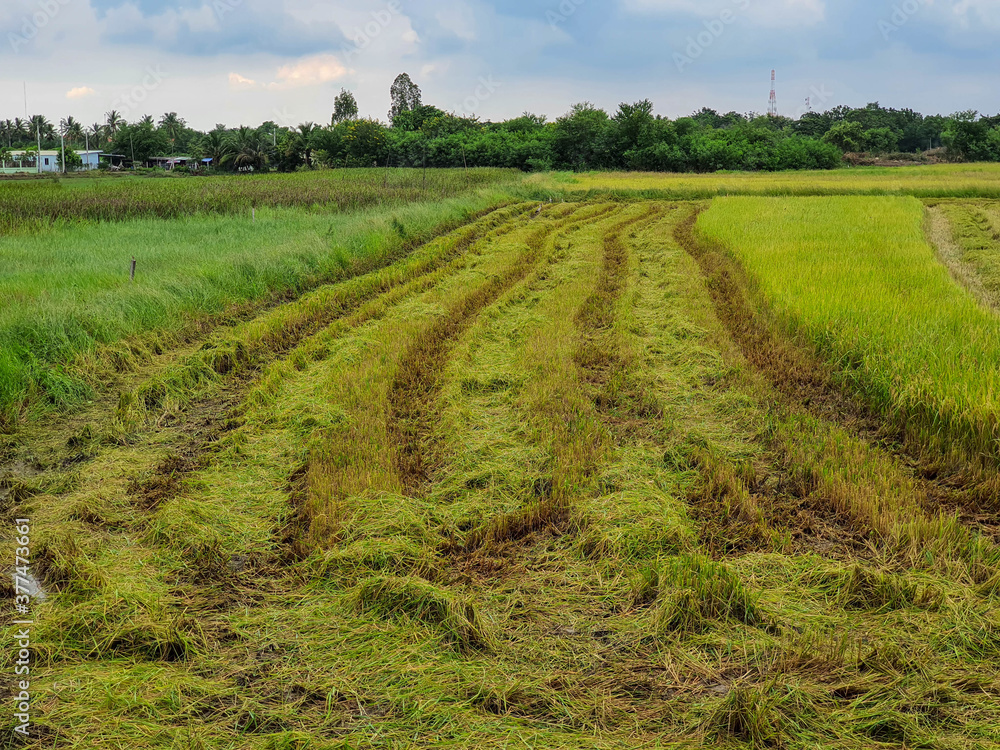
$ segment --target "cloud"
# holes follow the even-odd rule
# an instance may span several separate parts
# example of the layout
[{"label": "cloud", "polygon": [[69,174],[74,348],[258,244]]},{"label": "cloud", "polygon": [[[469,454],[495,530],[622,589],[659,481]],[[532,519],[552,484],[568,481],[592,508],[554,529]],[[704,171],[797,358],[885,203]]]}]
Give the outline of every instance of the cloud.
[{"label": "cloud", "polygon": [[343,79],[352,73],[334,55],[318,55],[282,66],[276,71],[275,80],[267,83],[262,83],[236,72],[230,72],[228,78],[230,89],[235,90],[263,89],[272,90],[286,90],[320,85]]},{"label": "cloud", "polygon": [[66,98],[74,100],[78,99],[82,99],[96,94],[96,92],[93,88],[85,86],[80,87],[75,87],[69,90],[66,94]]},{"label": "cloud", "polygon": [[304,22],[288,11],[277,7],[269,0],[188,0],[168,3],[162,0],[105,0],[100,4],[102,40],[113,44],[133,46],[138,44],[184,55],[205,56],[219,56],[225,54],[251,55],[265,53],[288,57],[321,53],[343,43],[343,36],[335,23],[323,20]]},{"label": "cloud", "polygon": [[463,41],[475,41],[477,37],[477,26],[475,14],[471,8],[464,3],[450,3],[443,7],[441,3],[435,3],[436,11],[434,17],[439,27],[453,34]]},{"label": "cloud", "polygon": [[994,28],[1000,27],[1000,8],[995,0],[960,0],[953,7],[953,12],[958,19],[963,28],[973,27],[980,23]]},{"label": "cloud", "polygon": [[638,14],[658,14],[665,15],[676,14],[693,15],[707,18],[717,16],[727,10],[739,16],[745,16],[758,25],[770,27],[782,27],[819,24],[826,19],[826,4],[824,0],[622,0],[626,10]]},{"label": "cloud", "polygon": [[257,82],[252,79],[247,78],[237,73],[231,72],[229,75],[229,80],[230,88],[237,90],[244,89],[253,88],[257,86]]},{"label": "cloud", "polygon": [[296,87],[316,85],[338,80],[346,76],[350,72],[334,55],[318,55],[295,63],[283,66],[277,72],[277,82],[269,85],[273,87]]}]

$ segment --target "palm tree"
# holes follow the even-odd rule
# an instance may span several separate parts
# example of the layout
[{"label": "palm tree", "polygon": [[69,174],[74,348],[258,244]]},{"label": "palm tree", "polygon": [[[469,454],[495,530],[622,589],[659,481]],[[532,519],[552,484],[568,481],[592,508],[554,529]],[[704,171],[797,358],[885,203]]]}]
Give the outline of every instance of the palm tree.
[{"label": "palm tree", "polygon": [[303,153],[306,166],[311,167],[311,153],[313,149],[313,140],[318,128],[313,122],[300,124],[296,130],[296,137],[299,142],[299,147]]},{"label": "palm tree", "polygon": [[138,121],[137,125],[150,126],[154,126],[154,119],[152,115],[146,114]]},{"label": "palm tree", "polygon": [[99,123],[94,123],[86,131],[90,139],[97,143],[103,138],[105,130],[105,126]]},{"label": "palm tree", "polygon": [[112,110],[106,114],[106,127],[109,134],[112,137],[117,134],[118,130],[122,127],[126,125],[126,121],[117,110]]},{"label": "palm tree", "polygon": [[179,118],[176,112],[170,112],[163,115],[159,122],[159,128],[163,130],[167,135],[171,142],[173,151],[173,145],[186,126],[186,122],[181,118]]},{"label": "palm tree", "polygon": [[0,122],[0,134],[6,138],[8,149],[12,148],[12,140],[14,132],[15,124],[11,119],[7,119]]},{"label": "palm tree", "polygon": [[14,121],[14,129],[13,134],[19,143],[26,139],[28,132],[28,124],[17,116]]},{"label": "palm tree", "polygon": [[232,163],[237,170],[258,170],[266,166],[269,158],[267,144],[255,130],[245,126],[241,126],[233,137],[231,152],[224,159],[225,163]]},{"label": "palm tree", "polygon": [[65,138],[72,145],[78,139],[83,138],[83,127],[74,117],[69,116],[60,122],[60,128]]},{"label": "palm tree", "polygon": [[220,168],[224,162],[228,162],[229,156],[232,152],[232,144],[224,130],[217,129],[208,133],[202,140],[200,146],[201,152],[205,158],[212,158],[212,168]]},{"label": "palm tree", "polygon": [[29,129],[28,133],[33,140],[48,140],[49,136],[54,132],[52,124],[47,119],[44,115],[34,115],[29,118]]}]

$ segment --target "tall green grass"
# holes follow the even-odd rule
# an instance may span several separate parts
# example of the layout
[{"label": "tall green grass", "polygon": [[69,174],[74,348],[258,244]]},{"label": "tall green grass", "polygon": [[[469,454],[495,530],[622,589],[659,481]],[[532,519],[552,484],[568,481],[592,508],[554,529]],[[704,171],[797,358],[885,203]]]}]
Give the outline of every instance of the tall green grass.
[{"label": "tall green grass", "polygon": [[924,207],[914,198],[831,197],[791,199],[735,197],[719,199],[699,219],[698,230],[703,236],[727,246],[746,267],[754,284],[773,310],[781,326],[807,340],[837,366],[845,385],[862,393],[875,408],[936,456],[961,461],[985,457],[991,465],[1000,461],[1000,320],[954,282],[923,236]]},{"label": "tall green grass", "polygon": [[[250,216],[192,216],[170,220],[147,218],[125,222],[65,227],[27,236],[0,238],[0,357],[0,429],[12,429],[32,406],[46,402],[66,406],[82,399],[90,389],[74,370],[80,358],[105,345],[155,332],[176,332],[239,305],[256,303],[275,295],[292,294],[378,264],[408,245],[425,241],[438,232],[465,222],[476,213],[507,200],[502,192],[486,189],[446,200],[368,209],[352,213],[323,214],[295,209],[258,209],[255,220]],[[135,283],[129,280],[131,258],[138,259]]]},{"label": "tall green grass", "polygon": [[119,221],[145,217],[182,218],[198,214],[241,215],[266,207],[298,207],[326,213],[330,211],[353,211],[377,205],[381,206],[458,196],[478,188],[516,180],[518,173],[512,170],[491,169],[422,171],[403,169],[350,169],[267,175],[237,175],[171,179],[111,178],[0,181],[0,234],[19,233],[69,221]]}]

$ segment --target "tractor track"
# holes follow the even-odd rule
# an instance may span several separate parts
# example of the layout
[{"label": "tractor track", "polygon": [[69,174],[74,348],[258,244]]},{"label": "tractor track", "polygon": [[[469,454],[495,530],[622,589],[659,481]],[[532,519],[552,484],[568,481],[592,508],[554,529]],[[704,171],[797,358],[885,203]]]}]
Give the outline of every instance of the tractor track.
[{"label": "tractor track", "polygon": [[501,276],[495,277],[451,307],[448,312],[417,340],[404,355],[390,392],[390,432],[396,446],[395,467],[406,493],[415,496],[424,492],[431,481],[433,467],[428,448],[433,434],[435,401],[443,383],[440,375],[454,343],[472,324],[481,311],[494,303],[506,292],[525,279],[543,258],[547,239],[553,234],[570,226],[577,227],[599,221],[615,210],[616,206],[601,208],[592,215],[573,221],[572,215],[536,231],[528,240],[528,250],[519,263]]},{"label": "tractor track", "polygon": [[[451,248],[432,259],[409,280],[388,279],[362,294],[283,331],[279,337],[269,337],[266,356],[243,360],[223,360],[216,369],[221,381],[208,394],[191,400],[178,412],[167,414],[142,426],[128,444],[155,443],[158,451],[167,454],[147,476],[134,477],[128,489],[142,528],[160,505],[183,491],[184,478],[206,466],[215,444],[244,424],[239,413],[242,403],[268,365],[282,361],[301,344],[341,321],[351,328],[384,314],[388,307],[432,284],[459,266],[470,250],[489,238],[506,234],[518,225],[517,217],[528,215],[533,206],[524,204],[490,211],[463,229]],[[47,440],[59,446],[41,462],[35,457],[30,433],[23,436],[24,447],[0,465],[0,501],[5,515],[13,518],[36,493],[33,487],[46,476],[75,471],[97,460],[107,448],[93,439],[87,445],[79,438],[80,420],[71,420],[64,428],[44,426]],[[91,423],[110,422],[114,417],[115,393],[109,393],[87,416],[88,431]],[[87,517],[87,524],[98,529],[103,525],[101,517]],[[152,439],[167,434],[168,439]]]}]

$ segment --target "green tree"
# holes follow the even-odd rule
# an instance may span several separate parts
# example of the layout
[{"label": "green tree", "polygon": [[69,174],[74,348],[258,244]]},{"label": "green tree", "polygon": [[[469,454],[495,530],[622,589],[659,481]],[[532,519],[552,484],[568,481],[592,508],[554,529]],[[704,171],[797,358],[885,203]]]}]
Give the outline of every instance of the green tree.
[{"label": "green tree", "polygon": [[331,124],[336,125],[346,121],[358,119],[359,113],[358,102],[352,92],[342,88],[339,94],[335,97],[334,104],[334,110]]},{"label": "green tree", "polygon": [[176,112],[164,113],[159,122],[159,128],[164,131],[171,146],[171,153],[175,153],[177,141],[183,133],[186,124],[184,120],[178,116]]},{"label": "green tree", "polygon": [[612,120],[612,149],[614,166],[626,167],[627,153],[647,148],[653,145],[654,134],[656,119],[653,115],[653,103],[648,99],[632,104],[622,103]]},{"label": "green tree", "polygon": [[60,122],[60,128],[67,143],[73,145],[83,140],[84,133],[82,125],[73,116],[69,116]]},{"label": "green tree", "polygon": [[857,152],[863,150],[864,140],[864,128],[859,122],[841,122],[833,126],[823,137],[822,140],[835,146],[845,152]]},{"label": "green tree", "polygon": [[236,171],[263,171],[269,163],[270,144],[255,130],[242,125],[233,136],[231,152],[224,159],[226,164],[231,164]]},{"label": "green tree", "polygon": [[215,129],[206,134],[202,139],[199,145],[198,149],[203,158],[208,158],[212,159],[211,168],[220,170],[232,151],[232,144],[225,130],[223,129]]},{"label": "green tree", "polygon": [[[83,167],[83,159],[77,152],[69,148],[65,148],[65,153],[66,171],[75,171]],[[57,155],[57,164],[61,170],[63,167],[63,151],[60,149]]]},{"label": "green tree", "polygon": [[575,104],[569,113],[555,121],[554,146],[556,158],[559,165],[570,169],[581,170],[598,168],[604,165],[606,161],[603,150],[607,130],[610,122],[607,113],[588,102]]},{"label": "green tree", "polygon": [[868,130],[864,134],[863,140],[864,150],[876,154],[883,154],[897,151],[900,138],[899,133],[888,127],[881,127]]},{"label": "green tree", "polygon": [[359,119],[346,124],[342,144],[346,166],[357,167],[369,167],[380,164],[384,161],[389,144],[387,130],[380,121],[369,119]]},{"label": "green tree", "polygon": [[390,122],[395,126],[397,118],[402,114],[413,110],[421,105],[422,96],[420,88],[411,79],[407,73],[401,73],[394,81],[390,89],[391,105],[389,116]]},{"label": "green tree", "polygon": [[138,165],[146,161],[151,157],[164,154],[167,148],[167,143],[165,134],[154,127],[151,122],[140,122],[120,127],[113,138],[111,146],[112,152],[124,155],[131,159]]},{"label": "green tree", "polygon": [[112,110],[106,113],[106,121],[105,125],[108,133],[113,138],[121,128],[125,126],[126,122],[119,112],[115,110]]}]

